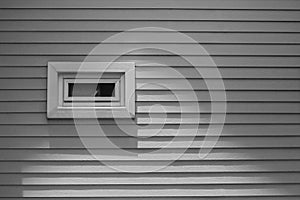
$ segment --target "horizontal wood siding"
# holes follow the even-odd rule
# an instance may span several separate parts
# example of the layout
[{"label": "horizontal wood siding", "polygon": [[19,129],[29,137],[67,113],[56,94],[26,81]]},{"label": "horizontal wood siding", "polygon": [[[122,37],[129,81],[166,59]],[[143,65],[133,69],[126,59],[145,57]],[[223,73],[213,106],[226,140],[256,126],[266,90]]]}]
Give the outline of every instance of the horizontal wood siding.
[{"label": "horizontal wood siding", "polygon": [[[49,200],[73,199],[148,200],[177,199],[244,200],[295,200],[300,198],[300,14],[300,0],[150,0],[43,0],[1,0],[0,5],[0,199],[18,200],[22,199]],[[119,129],[112,120],[99,120],[106,134],[95,135],[91,132],[85,133],[85,139],[104,141],[92,147],[103,152],[98,157],[116,167],[124,167],[133,171],[140,169],[150,170],[165,161],[171,161],[179,157],[187,142],[195,136],[191,130],[198,124],[198,133],[191,145],[179,159],[161,170],[150,173],[127,173],[115,170],[98,161],[87,151],[79,138],[73,119],[48,120],[46,116],[47,61],[81,61],[99,43],[111,36],[122,31],[139,27],[163,27],[181,31],[203,45],[218,67],[226,88],[227,104],[227,116],[222,133],[215,147],[205,159],[200,159],[198,153],[204,142],[211,116],[221,116],[223,101],[211,100],[211,95],[221,94],[221,88],[216,86],[208,90],[206,83],[213,83],[220,78],[212,73],[215,67],[205,62],[197,67],[210,76],[200,77],[189,63],[180,57],[207,59],[207,55],[197,55],[194,51],[196,45],[168,38],[168,32],[141,33],[153,37],[153,41],[142,42],[139,31],[132,31],[127,40],[117,43],[112,42],[103,44],[106,50],[105,55],[92,55],[90,61],[107,61],[132,47],[141,48],[150,44],[158,48],[165,47],[176,48],[180,55],[174,55],[168,52],[149,49],[135,50],[117,60],[136,62],[136,122],[140,127],[130,137]],[[107,137],[117,146],[139,154],[139,158],[113,155],[117,151],[105,142],[103,137]],[[119,122],[130,129],[129,121],[125,119]],[[151,154],[144,154],[160,148],[164,150]],[[178,139],[165,148],[175,135]],[[85,126],[92,128],[98,126],[93,122]],[[215,139],[219,135],[213,132],[210,138]],[[200,108],[200,119],[195,118],[199,113],[196,107]],[[192,87],[187,87],[185,77]],[[171,91],[158,85],[166,85]],[[211,111],[212,103],[217,110]],[[154,42],[160,37],[162,42]]]}]

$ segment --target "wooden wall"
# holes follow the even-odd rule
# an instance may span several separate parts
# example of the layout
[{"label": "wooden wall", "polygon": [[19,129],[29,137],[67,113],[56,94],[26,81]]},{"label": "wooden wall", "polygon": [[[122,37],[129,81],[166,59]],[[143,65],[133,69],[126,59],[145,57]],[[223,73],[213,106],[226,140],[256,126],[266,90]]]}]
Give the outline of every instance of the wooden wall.
[{"label": "wooden wall", "polygon": [[[122,199],[205,199],[216,200],[235,199],[242,200],[257,199],[268,200],[273,199],[295,200],[300,198],[300,57],[300,22],[300,1],[294,0],[160,0],[83,0],[26,0],[0,0],[0,189],[1,199],[64,199]],[[216,146],[205,160],[200,160],[197,155],[204,131],[199,133],[191,147],[180,159],[160,171],[152,173],[127,173],[117,172],[96,161],[84,147],[79,139],[72,120],[46,120],[47,61],[82,61],[88,52],[100,42],[118,32],[137,27],[162,27],[178,30],[190,36],[204,46],[217,64],[224,79],[228,103],[228,112],[224,129]],[[178,56],[167,53],[148,50],[141,50],[122,57],[121,61],[136,61],[136,75],[137,87],[144,83],[163,83],[178,92],[183,99],[181,111],[172,93],[161,87],[149,85],[136,91],[136,120],[139,125],[154,124],[151,128],[138,130],[136,134],[140,136],[149,136],[163,123],[167,124],[157,136],[145,139],[128,137],[117,130],[114,124],[109,120],[103,121],[103,126],[109,130],[109,138],[125,148],[138,152],[144,152],[163,145],[171,139],[180,122],[180,117],[184,117],[185,130],[181,132],[182,141],[177,142],[163,153],[147,157],[141,162],[120,157],[105,157],[113,165],[123,165],[133,169],[137,167],[150,168],[162,160],[170,160],[174,158],[184,142],[190,137],[188,127],[195,122],[191,118],[196,114],[189,97],[191,90],[182,86],[180,78],[170,72],[167,67],[157,66],[151,63],[163,63],[174,68],[185,75],[191,82],[199,99],[199,105],[201,109],[201,129],[206,130],[211,113],[210,108],[210,97],[203,80],[195,75],[192,68]],[[160,120],[164,113],[158,109],[151,109],[152,104],[161,104],[168,113],[167,123]],[[104,56],[95,56],[95,60],[108,61],[114,54],[109,52]],[[120,44],[108,44],[108,48],[114,49],[127,43]],[[218,87],[210,91],[218,94]],[[210,70],[210,66],[203,66],[204,70]],[[145,44],[137,42],[138,48]],[[174,43],[166,45],[187,45]],[[214,76],[207,80],[214,82]]]}]

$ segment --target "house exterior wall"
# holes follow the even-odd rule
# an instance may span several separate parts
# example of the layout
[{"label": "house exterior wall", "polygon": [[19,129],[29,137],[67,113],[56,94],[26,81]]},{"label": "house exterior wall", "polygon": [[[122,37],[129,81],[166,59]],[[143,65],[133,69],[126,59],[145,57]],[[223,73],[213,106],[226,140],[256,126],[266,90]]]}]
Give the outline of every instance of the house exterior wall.
[{"label": "house exterior wall", "polygon": [[[139,0],[84,0],[47,0],[43,1],[31,0],[1,0],[0,5],[0,193],[0,198],[21,199],[25,198],[46,199],[106,199],[207,199],[280,199],[291,200],[300,198],[300,103],[300,79],[299,36],[300,2],[295,0],[189,0],[181,1],[171,0],[153,1]],[[179,135],[179,140],[170,148],[141,160],[107,155],[102,159],[114,166],[126,166],[131,169],[150,169],[161,161],[170,160],[185,147],[183,143],[191,137],[188,128],[194,123],[193,116],[199,113],[194,110],[189,95],[193,92],[198,97],[201,116],[199,130],[202,130],[188,149],[181,157],[161,170],[148,173],[128,173],[115,170],[100,162],[88,152],[79,137],[72,119],[47,119],[46,101],[47,87],[47,62],[52,61],[82,61],[91,50],[100,42],[117,33],[138,27],[161,27],[179,31],[191,37],[202,45],[213,59],[222,75],[226,90],[227,100],[227,114],[223,130],[214,148],[204,160],[197,157],[211,114],[210,93],[219,93],[218,87],[208,91],[203,79],[194,74],[194,69],[181,56],[193,57],[192,52],[180,55],[172,55],[168,52],[149,49],[142,49],[121,57],[118,61],[136,62],[136,122],[139,127],[134,134],[149,138],[131,137],[118,130],[112,120],[100,120],[101,124],[107,133],[107,137],[120,147],[140,153],[162,146],[172,139],[179,124],[183,124],[185,128]],[[114,56],[113,49],[130,45],[125,43],[107,44],[107,48],[111,50],[107,55],[94,56],[95,61],[107,62]],[[183,86],[182,79],[171,73],[174,68],[191,82],[192,90]],[[139,32],[132,32],[133,38],[137,38],[136,47],[142,47],[146,44],[138,40]],[[177,91],[181,98],[180,106],[170,90]],[[175,42],[164,44],[168,47],[174,45],[188,45]],[[149,137],[163,125],[162,131],[153,137]],[[152,109],[154,104],[160,104],[162,109]],[[202,70],[210,70],[212,66],[202,66]],[[109,151],[104,144],[98,148]],[[158,85],[168,85],[169,90]],[[215,78],[211,77],[206,79],[213,82]]]}]

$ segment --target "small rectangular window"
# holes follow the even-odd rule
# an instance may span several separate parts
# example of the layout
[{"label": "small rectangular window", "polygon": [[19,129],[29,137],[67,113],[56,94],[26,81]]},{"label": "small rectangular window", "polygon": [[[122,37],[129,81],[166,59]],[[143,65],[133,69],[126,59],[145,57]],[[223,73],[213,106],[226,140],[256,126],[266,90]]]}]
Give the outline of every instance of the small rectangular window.
[{"label": "small rectangular window", "polygon": [[95,84],[91,83],[82,83],[74,85],[76,84],[74,83],[69,83],[68,86],[68,97],[114,97],[115,95],[115,83],[99,83]]},{"label": "small rectangular window", "polygon": [[49,118],[90,118],[95,116],[96,113],[97,118],[131,118],[135,116],[135,74],[134,63],[128,62],[117,62],[113,63],[97,62],[88,62],[84,63],[72,62],[48,62],[48,79],[47,112]]},{"label": "small rectangular window", "polygon": [[86,79],[64,79],[64,101],[67,102],[85,101],[92,102],[103,102],[118,101],[120,100],[119,96],[121,95],[119,94],[120,88],[120,83],[121,79],[118,79],[104,78],[100,80],[96,79],[88,78]]}]

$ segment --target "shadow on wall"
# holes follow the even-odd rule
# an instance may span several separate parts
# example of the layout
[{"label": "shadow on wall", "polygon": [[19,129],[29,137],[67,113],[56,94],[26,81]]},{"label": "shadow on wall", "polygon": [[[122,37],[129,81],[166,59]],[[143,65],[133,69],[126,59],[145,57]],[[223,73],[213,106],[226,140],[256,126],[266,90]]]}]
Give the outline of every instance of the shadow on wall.
[{"label": "shadow on wall", "polygon": [[[236,195],[242,190],[251,195],[257,193],[263,193],[267,195],[276,194],[297,194],[297,185],[289,185],[299,183],[299,172],[300,162],[293,159],[299,159],[299,150],[284,148],[298,145],[298,139],[291,136],[283,138],[274,136],[277,132],[285,130],[287,134],[293,134],[288,128],[280,125],[264,125],[259,136],[255,135],[250,129],[251,125],[226,125],[222,135],[215,149],[208,155],[206,160],[197,160],[198,147],[203,137],[197,137],[193,146],[177,161],[159,171],[151,173],[120,173],[93,158],[81,143],[77,135],[74,125],[50,125],[41,132],[39,137],[19,137],[12,140],[1,140],[2,146],[6,144],[5,148],[9,148],[0,158],[10,161],[1,163],[0,170],[6,173],[1,175],[0,184],[5,185],[16,185],[12,187],[1,187],[1,194],[17,197],[50,196],[109,195],[115,195],[110,189],[117,191],[128,190],[131,195],[138,195],[137,191],[147,191],[154,195],[151,191],[161,191],[171,189],[181,190],[182,194],[189,196],[185,191],[194,190],[197,194],[202,195],[201,191],[206,191],[210,194],[219,195]],[[137,139],[132,137],[128,137],[114,125],[104,125],[110,139],[121,147],[136,152],[144,152],[152,149],[153,142],[162,144],[170,140],[172,136],[177,129],[177,125],[166,125],[163,130],[154,137]],[[176,148],[166,149],[165,154],[161,154],[143,161],[135,161],[113,156],[114,154],[104,146],[100,146],[106,156],[111,155],[109,163],[113,166],[123,165],[129,169],[140,168],[145,168],[160,164],[159,160],[172,159],[172,154],[176,153]],[[156,126],[137,130],[137,135],[145,137],[153,132]],[[202,124],[199,128],[200,133],[208,127]],[[181,134],[188,134],[188,126],[186,126]],[[33,126],[30,130],[41,129],[41,126]],[[186,136],[182,136],[183,144]],[[258,129],[262,127],[255,125]]]}]

